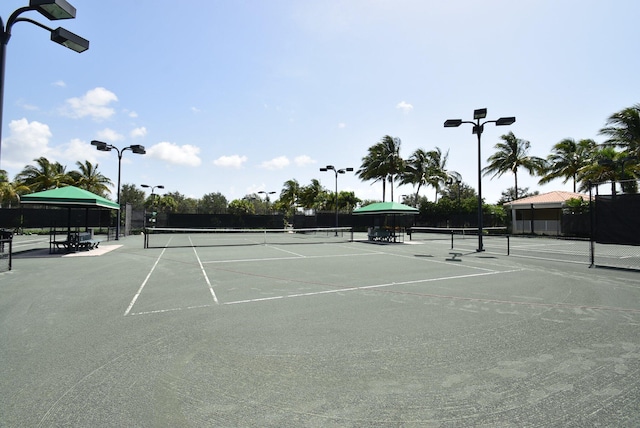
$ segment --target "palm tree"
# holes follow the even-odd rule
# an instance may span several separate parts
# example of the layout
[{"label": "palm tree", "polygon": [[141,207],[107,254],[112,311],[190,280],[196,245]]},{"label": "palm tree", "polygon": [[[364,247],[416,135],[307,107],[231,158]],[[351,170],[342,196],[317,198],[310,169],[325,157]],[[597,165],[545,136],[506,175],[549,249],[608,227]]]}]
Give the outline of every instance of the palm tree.
[{"label": "palm tree", "polygon": [[66,168],[58,162],[52,163],[45,157],[41,157],[34,160],[38,166],[28,165],[16,176],[16,181],[20,182],[26,186],[28,186],[30,190],[34,192],[46,190],[68,185],[73,183],[73,179],[70,175],[66,173]]},{"label": "palm tree", "polygon": [[285,182],[281,191],[279,199],[283,207],[286,207],[287,212],[295,212],[295,207],[298,199],[300,195],[300,185],[298,181],[294,179],[290,179]]},{"label": "palm tree", "polygon": [[498,143],[493,147],[498,150],[488,158],[489,165],[483,169],[485,176],[493,173],[492,178],[501,176],[507,172],[513,172],[515,181],[515,194],[518,195],[518,183],[517,174],[520,167],[524,168],[532,175],[538,174],[545,170],[546,161],[541,158],[528,155],[530,147],[530,142],[525,140],[519,139],[510,131],[508,134],[500,136],[503,141]]},{"label": "palm tree", "polygon": [[414,201],[418,200],[420,188],[424,185],[427,185],[428,169],[429,160],[427,152],[422,149],[416,149],[409,158],[406,163],[404,174],[402,175],[401,184],[410,184],[414,186],[417,186]]},{"label": "palm tree", "polygon": [[581,191],[588,191],[590,183],[596,184],[599,183],[611,182],[611,189],[612,195],[616,195],[616,182],[621,181],[623,191],[630,193],[634,193],[638,190],[634,180],[632,183],[623,183],[627,176],[627,171],[633,168],[634,164],[630,159],[627,152],[622,152],[616,151],[612,146],[606,146],[598,150],[594,151],[590,163],[579,171],[579,177],[582,184]]},{"label": "palm tree", "polygon": [[79,161],[75,163],[79,167],[79,171],[73,171],[69,174],[75,179],[76,186],[101,196],[106,197],[107,193],[111,192],[108,186],[113,185],[111,180],[98,172],[98,164],[94,165],[86,159],[84,163]]},{"label": "palm tree", "polygon": [[607,120],[606,126],[599,131],[600,134],[610,137],[604,144],[620,147],[627,152],[628,156],[634,156],[640,159],[640,103],[631,107],[626,108],[619,112],[613,114]]},{"label": "palm tree", "polygon": [[314,209],[318,207],[319,198],[321,194],[325,191],[321,184],[319,180],[313,178],[310,185],[301,188],[299,193],[298,200],[301,206],[306,209]]},{"label": "palm tree", "polygon": [[362,160],[361,168],[355,173],[362,181],[371,180],[375,182],[382,181],[383,185],[383,201],[385,201],[386,193],[386,180],[391,184],[391,200],[393,200],[393,192],[394,182],[397,177],[401,176],[404,170],[404,162],[400,156],[399,152],[401,143],[400,139],[385,135],[379,142],[369,148],[368,153]]},{"label": "palm tree", "polygon": [[563,184],[566,184],[570,178],[573,182],[573,191],[576,192],[579,171],[583,168],[588,165],[593,153],[597,147],[597,143],[591,139],[583,139],[578,142],[570,138],[566,138],[555,144],[552,149],[552,153],[547,156],[547,166],[545,175],[539,180],[539,184],[546,184],[558,178],[564,178]]},{"label": "palm tree", "polygon": [[4,170],[0,170],[0,207],[6,204],[8,208],[11,208],[13,201],[17,202],[19,195],[29,192],[29,188],[22,184],[17,181],[11,182],[9,181],[7,172]]},{"label": "palm tree", "polygon": [[428,157],[426,182],[435,189],[435,201],[437,204],[441,184],[445,183],[448,177],[447,175],[446,166],[448,158],[448,151],[443,156],[441,148],[437,147],[433,150],[427,152]]}]

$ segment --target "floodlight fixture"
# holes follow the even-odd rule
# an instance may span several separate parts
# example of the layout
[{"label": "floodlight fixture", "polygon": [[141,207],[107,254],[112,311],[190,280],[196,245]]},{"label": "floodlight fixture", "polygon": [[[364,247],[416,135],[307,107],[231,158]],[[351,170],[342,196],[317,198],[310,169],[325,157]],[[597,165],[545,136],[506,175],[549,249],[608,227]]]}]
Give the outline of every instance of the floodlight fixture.
[{"label": "floodlight fixture", "polygon": [[76,14],[76,8],[64,0],[30,0],[29,9],[37,11],[50,20],[71,19],[75,18]]},{"label": "floodlight fixture", "polygon": [[496,126],[502,126],[509,125],[513,124],[516,120],[516,118],[514,117],[501,117],[503,118],[499,118],[496,122]]},{"label": "floodlight fixture", "polygon": [[61,27],[59,27],[51,32],[51,40],[68,48],[76,52],[80,53],[85,51],[89,49],[89,41]]},{"label": "floodlight fixture", "polygon": [[146,154],[146,151],[144,146],[140,145],[132,145],[129,147],[133,153],[138,154]]},{"label": "floodlight fixture", "polygon": [[18,22],[29,22],[50,32],[51,40],[67,47],[77,52],[81,52],[86,51],[89,47],[89,41],[61,27],[54,29],[48,27],[37,21],[27,18],[20,17],[24,12],[37,11],[49,20],[73,19],[76,15],[76,9],[65,0],[29,0],[28,6],[24,6],[17,9],[10,15],[6,22],[0,17],[0,143],[2,140],[2,124],[5,78],[6,51],[8,43],[11,37],[13,25]]},{"label": "floodlight fixture", "polygon": [[486,117],[487,115],[487,109],[485,108],[481,108],[483,109],[478,109],[474,110],[473,120],[474,118],[474,120],[487,118]]},{"label": "floodlight fixture", "polygon": [[462,124],[462,120],[460,119],[448,119],[450,120],[446,120],[444,124],[444,127],[458,127]]}]

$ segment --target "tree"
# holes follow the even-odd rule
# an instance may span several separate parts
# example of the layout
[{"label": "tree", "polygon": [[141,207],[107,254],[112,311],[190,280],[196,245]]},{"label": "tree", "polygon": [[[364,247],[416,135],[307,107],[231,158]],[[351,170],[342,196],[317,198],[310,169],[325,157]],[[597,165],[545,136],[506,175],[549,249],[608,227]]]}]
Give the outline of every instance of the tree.
[{"label": "tree", "polygon": [[552,153],[547,156],[547,166],[543,177],[539,180],[539,184],[546,184],[557,178],[564,178],[563,183],[564,185],[570,178],[573,182],[573,191],[576,192],[579,171],[590,163],[593,152],[597,149],[597,144],[594,140],[588,139],[583,139],[577,142],[570,138],[566,138],[555,144],[552,149]]},{"label": "tree", "polygon": [[111,193],[109,186],[113,185],[112,181],[99,172],[98,171],[98,164],[94,165],[86,159],[84,163],[79,161],[75,163],[79,169],[78,171],[73,171],[69,173],[74,179],[76,186],[103,197],[106,197],[108,193]]},{"label": "tree", "polygon": [[305,209],[318,209],[319,205],[318,203],[319,197],[322,193],[326,191],[317,179],[312,179],[311,184],[301,187],[298,199],[300,205]]},{"label": "tree", "polygon": [[140,210],[144,208],[145,204],[145,193],[142,189],[138,189],[135,185],[131,184],[125,184],[121,186],[120,199],[121,205],[131,204],[133,209]]},{"label": "tree", "polygon": [[72,184],[74,180],[66,172],[66,168],[58,162],[52,163],[45,157],[41,157],[33,160],[38,166],[28,165],[16,176],[16,180],[29,187],[32,192],[42,191]]},{"label": "tree", "polygon": [[286,216],[290,216],[294,214],[300,193],[301,189],[298,181],[294,179],[290,179],[283,184],[283,188],[280,194],[279,201],[274,205],[277,210],[284,213]]},{"label": "tree", "polygon": [[375,182],[382,181],[383,185],[383,202],[385,201],[386,191],[386,180],[391,184],[391,200],[393,200],[393,189],[395,179],[401,176],[404,171],[404,162],[400,156],[399,152],[401,144],[401,139],[385,135],[380,141],[368,149],[368,154],[362,159],[362,163],[356,174],[362,181],[372,180]]},{"label": "tree", "polygon": [[194,198],[189,198],[179,192],[170,192],[166,193],[167,196],[171,196],[177,205],[176,212],[180,213],[189,214],[194,214],[198,213],[198,208],[200,201]]},{"label": "tree", "polygon": [[640,104],[635,104],[634,106],[624,109],[619,112],[613,114],[607,119],[606,126],[599,131],[600,134],[610,137],[604,144],[622,148],[626,152],[628,156],[634,156],[640,159]]},{"label": "tree", "polygon": [[228,206],[228,213],[235,215],[252,215],[256,213],[255,207],[250,200],[244,199],[236,199],[231,201]]},{"label": "tree", "polygon": [[428,169],[429,163],[429,157],[427,153],[424,149],[416,149],[411,155],[407,161],[405,166],[405,170],[402,176],[401,184],[410,184],[416,187],[416,191],[414,200],[417,201],[421,187],[428,184],[427,179],[429,175]]},{"label": "tree", "polygon": [[433,150],[427,152],[427,173],[426,182],[435,189],[435,202],[437,202],[441,184],[446,182],[448,177],[446,169],[446,165],[448,158],[448,152],[443,156],[441,149],[437,147]]},{"label": "tree", "polygon": [[525,140],[519,139],[510,131],[508,134],[500,136],[503,141],[498,143],[493,147],[498,150],[488,158],[489,165],[483,169],[485,175],[493,174],[492,178],[501,176],[507,172],[513,173],[515,184],[515,193],[518,194],[518,169],[522,167],[526,169],[530,174],[534,175],[542,173],[546,166],[546,161],[541,158],[528,155],[530,147],[530,142]]},{"label": "tree", "polygon": [[226,213],[228,203],[226,198],[219,192],[205,194],[200,200],[198,204],[198,212],[208,214],[222,214]]},{"label": "tree", "polygon": [[7,173],[5,170],[0,170],[0,207],[7,206],[5,207],[11,208],[13,203],[17,203],[19,200],[19,195],[27,193],[30,191],[29,187],[17,181],[9,181]]},{"label": "tree", "polygon": [[[611,181],[611,187],[612,195],[616,195],[616,182],[625,180],[628,177],[627,172],[634,166],[632,162],[628,162],[630,158],[626,152],[622,152],[616,151],[612,146],[607,146],[595,151],[594,150],[590,163],[580,170],[579,174],[581,185],[580,191],[589,191],[589,183],[597,184]],[[637,190],[636,181],[628,183],[623,183],[623,190],[628,193],[635,193]]]}]

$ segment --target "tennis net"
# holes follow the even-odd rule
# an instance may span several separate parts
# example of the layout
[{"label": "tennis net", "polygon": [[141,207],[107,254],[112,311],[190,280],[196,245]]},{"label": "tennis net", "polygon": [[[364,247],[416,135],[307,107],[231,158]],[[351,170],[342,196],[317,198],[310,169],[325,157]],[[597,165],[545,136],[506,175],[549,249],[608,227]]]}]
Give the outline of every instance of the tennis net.
[{"label": "tennis net", "polygon": [[[411,240],[449,240],[453,242],[454,239],[458,239],[473,238],[478,236],[478,228],[456,228],[434,227],[423,227],[415,226],[410,228],[407,232]],[[506,233],[506,228],[502,227],[490,227],[488,228],[483,228],[483,235],[500,235]]]},{"label": "tennis net", "polygon": [[351,227],[339,227],[337,228],[311,228],[289,229],[232,229],[216,228],[212,229],[196,228],[146,228],[144,232],[144,248],[168,248],[191,247],[256,245],[276,244],[281,245],[289,244],[332,243],[349,242],[353,240],[353,231]]}]

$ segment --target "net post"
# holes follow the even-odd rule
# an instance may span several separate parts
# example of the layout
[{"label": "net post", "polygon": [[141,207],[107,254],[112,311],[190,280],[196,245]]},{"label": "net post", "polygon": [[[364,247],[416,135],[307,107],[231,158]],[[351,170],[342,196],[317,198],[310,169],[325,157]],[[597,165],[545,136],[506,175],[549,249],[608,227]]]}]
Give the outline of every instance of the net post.
[{"label": "net post", "polygon": [[454,232],[455,231],[451,230],[451,249],[455,248],[454,247]]}]

